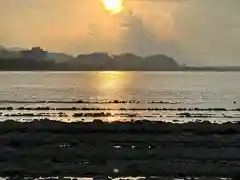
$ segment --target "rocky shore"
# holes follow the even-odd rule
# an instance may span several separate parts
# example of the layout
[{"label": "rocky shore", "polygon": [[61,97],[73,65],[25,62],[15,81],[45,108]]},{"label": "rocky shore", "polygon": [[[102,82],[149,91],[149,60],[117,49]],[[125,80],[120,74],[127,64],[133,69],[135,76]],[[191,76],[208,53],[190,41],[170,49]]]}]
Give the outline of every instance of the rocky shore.
[{"label": "rocky shore", "polygon": [[91,122],[85,122],[65,123],[44,119],[24,123],[13,121],[8,121],[0,122],[0,176],[7,177],[16,175],[24,177],[50,177],[54,176],[91,177],[100,175],[116,177],[137,176],[157,176],[180,177],[194,176],[221,177],[231,177],[236,178],[240,177],[240,155],[239,151],[240,145],[240,123],[233,123],[213,124],[209,122],[200,122],[179,124],[151,121],[115,122],[109,123],[98,120]]}]

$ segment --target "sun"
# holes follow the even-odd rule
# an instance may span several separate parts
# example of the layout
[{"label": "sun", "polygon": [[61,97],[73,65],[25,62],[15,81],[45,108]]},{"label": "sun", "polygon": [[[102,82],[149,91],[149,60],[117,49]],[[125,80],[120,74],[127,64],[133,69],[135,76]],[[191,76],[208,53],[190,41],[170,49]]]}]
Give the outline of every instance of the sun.
[{"label": "sun", "polygon": [[113,13],[117,13],[121,12],[121,11],[123,8],[123,0],[102,0],[102,1],[104,5],[107,10]]}]

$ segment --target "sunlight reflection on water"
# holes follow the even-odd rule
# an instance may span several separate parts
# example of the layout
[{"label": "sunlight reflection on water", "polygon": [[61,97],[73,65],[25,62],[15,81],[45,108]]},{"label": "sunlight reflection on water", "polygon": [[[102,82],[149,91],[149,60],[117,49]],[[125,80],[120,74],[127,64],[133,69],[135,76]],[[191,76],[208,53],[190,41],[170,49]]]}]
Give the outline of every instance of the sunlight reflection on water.
[{"label": "sunlight reflection on water", "polygon": [[[147,110],[139,111],[124,112],[130,115],[126,117],[115,116],[109,117],[102,117],[101,119],[112,121],[121,121],[127,119],[136,119],[141,120],[145,118],[150,120],[179,121],[199,120],[198,117],[184,118],[177,116],[178,111],[146,111],[150,108],[163,108],[167,109],[190,108],[220,108],[235,109],[239,108],[240,96],[240,84],[235,82],[240,78],[240,73],[186,72],[118,72],[112,71],[96,72],[0,72],[0,101],[28,101],[32,102],[43,101],[59,101],[60,103],[11,103],[0,103],[0,108],[6,107],[10,106],[14,108],[25,107],[58,107],[97,108],[110,108],[104,113],[118,114],[122,113],[120,109],[138,108]],[[56,117],[55,114],[61,112],[54,110],[41,112],[32,110],[24,113],[49,113],[48,118],[65,121],[69,121],[82,120],[82,118],[76,118],[71,115],[76,112],[80,114],[80,110],[65,112],[69,117]],[[219,122],[238,120],[240,115],[236,112],[224,111],[225,112],[218,111],[213,114],[210,120],[216,120]],[[10,117],[12,113],[22,113],[24,112],[10,111],[1,111],[0,121]],[[144,103],[116,103],[102,104],[101,101],[115,101],[127,101],[136,100]],[[89,104],[79,103],[74,103],[79,100],[98,102]],[[145,103],[147,101],[162,101],[171,103]],[[61,103],[63,101],[71,101],[72,103]],[[87,116],[86,121],[91,120],[91,117]],[[204,112],[191,112],[194,116],[194,113],[205,113]],[[10,114],[5,118],[4,114]],[[233,117],[230,120],[227,116]],[[139,116],[135,117],[136,112]]]},{"label": "sunlight reflection on water", "polygon": [[[96,76],[94,76],[92,81],[93,85],[93,86],[97,86],[98,91],[100,91],[100,94],[104,94],[105,95],[110,96],[114,99],[116,99],[120,101],[125,99],[120,99],[118,94],[120,93],[124,93],[125,89],[129,86],[130,86],[132,74],[118,71],[103,71],[101,72],[97,72]],[[121,117],[113,116],[114,117],[109,117],[108,120],[110,122],[117,121],[121,121],[122,119]],[[114,104],[113,106],[116,108],[120,108],[122,106],[119,104]],[[99,96],[98,99],[100,101],[104,100],[104,96],[102,97]],[[109,111],[109,113],[114,114],[118,112],[113,110],[111,111]]]},{"label": "sunlight reflection on water", "polygon": [[113,95],[113,100],[115,94],[115,99],[118,99],[118,97],[116,97],[117,93],[124,91],[125,88],[130,85],[131,81],[131,74],[122,72],[120,72],[114,71],[116,72],[108,71],[106,71],[102,72],[97,72],[96,76],[93,77],[92,81],[91,81],[93,86],[97,86],[95,87],[104,94]]}]

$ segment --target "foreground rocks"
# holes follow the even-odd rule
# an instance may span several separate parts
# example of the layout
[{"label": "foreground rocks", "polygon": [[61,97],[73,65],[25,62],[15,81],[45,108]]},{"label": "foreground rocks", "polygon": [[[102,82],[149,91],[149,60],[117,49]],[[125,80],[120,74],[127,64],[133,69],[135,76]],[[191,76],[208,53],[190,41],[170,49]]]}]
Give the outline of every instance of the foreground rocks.
[{"label": "foreground rocks", "polygon": [[81,122],[75,123],[67,123],[51,121],[46,120],[23,123],[12,121],[0,122],[0,176],[6,177],[15,175],[36,177],[43,176],[72,176],[76,177],[101,176],[110,176],[114,177],[119,176],[175,176],[179,177],[192,176],[227,177],[239,177],[240,173],[240,155],[239,151],[240,145],[240,124],[236,123],[212,124],[208,122],[197,123],[177,124],[158,122],[145,121],[105,123],[100,120],[96,120],[88,123]]}]

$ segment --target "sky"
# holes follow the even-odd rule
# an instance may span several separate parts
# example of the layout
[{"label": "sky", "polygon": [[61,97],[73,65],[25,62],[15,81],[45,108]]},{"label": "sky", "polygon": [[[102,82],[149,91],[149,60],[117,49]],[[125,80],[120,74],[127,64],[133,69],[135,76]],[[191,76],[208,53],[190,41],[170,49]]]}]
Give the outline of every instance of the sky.
[{"label": "sky", "polygon": [[119,13],[112,13],[106,10],[101,0],[0,0],[0,44],[7,47],[19,47],[28,48],[34,46],[39,46],[50,51],[59,52],[63,52],[75,55],[83,53],[100,52],[107,52],[116,53],[131,52],[143,56],[155,54],[164,54],[172,57],[180,63],[184,63],[192,65],[240,65],[240,13],[239,9],[240,5],[240,0],[124,0],[123,5],[123,10]]}]

